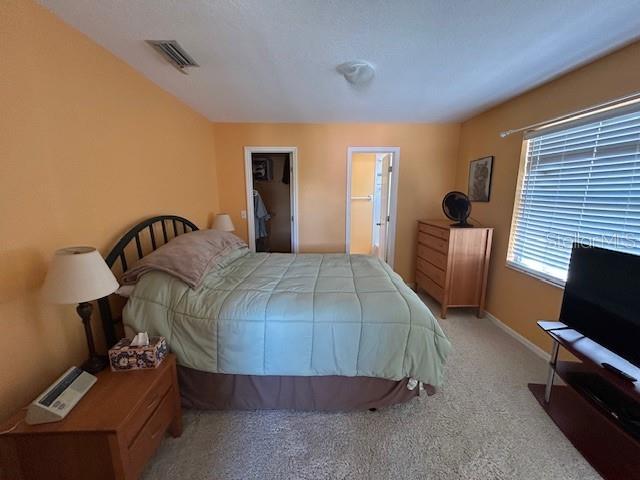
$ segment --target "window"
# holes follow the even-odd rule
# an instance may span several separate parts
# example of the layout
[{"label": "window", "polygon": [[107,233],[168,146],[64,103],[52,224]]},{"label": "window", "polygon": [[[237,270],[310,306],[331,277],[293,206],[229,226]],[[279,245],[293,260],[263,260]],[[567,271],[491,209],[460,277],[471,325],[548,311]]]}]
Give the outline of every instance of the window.
[{"label": "window", "polygon": [[507,261],[507,265],[562,286],[566,280],[572,244],[576,242],[640,255],[640,106],[636,103],[525,134],[523,160],[515,203]]}]

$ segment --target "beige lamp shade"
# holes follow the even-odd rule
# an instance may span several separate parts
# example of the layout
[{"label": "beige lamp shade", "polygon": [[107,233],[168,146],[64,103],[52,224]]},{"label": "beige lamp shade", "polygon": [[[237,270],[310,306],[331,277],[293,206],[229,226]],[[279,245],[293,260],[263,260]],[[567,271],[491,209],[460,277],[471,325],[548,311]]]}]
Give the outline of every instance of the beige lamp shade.
[{"label": "beige lamp shade", "polygon": [[235,230],[234,226],[231,219],[229,215],[224,213],[222,214],[217,214],[214,220],[213,225],[213,229],[230,232]]},{"label": "beige lamp shade", "polygon": [[92,247],[68,247],[56,251],[46,277],[42,290],[42,295],[44,299],[53,303],[64,304],[73,304],[91,301],[107,296],[119,288],[117,280],[98,251]]}]

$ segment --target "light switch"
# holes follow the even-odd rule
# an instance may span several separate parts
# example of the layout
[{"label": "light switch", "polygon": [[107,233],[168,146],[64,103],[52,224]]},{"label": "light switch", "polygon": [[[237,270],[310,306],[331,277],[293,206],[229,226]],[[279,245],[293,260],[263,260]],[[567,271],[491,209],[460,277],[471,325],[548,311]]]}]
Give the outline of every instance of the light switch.
[{"label": "light switch", "polygon": [[246,210],[242,210],[241,213],[241,217],[242,219],[246,219],[247,218],[247,214]]}]

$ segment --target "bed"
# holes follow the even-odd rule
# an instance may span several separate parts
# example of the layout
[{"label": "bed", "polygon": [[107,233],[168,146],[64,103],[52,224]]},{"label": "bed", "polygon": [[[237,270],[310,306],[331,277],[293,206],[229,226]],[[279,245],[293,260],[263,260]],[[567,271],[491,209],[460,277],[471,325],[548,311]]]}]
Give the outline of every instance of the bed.
[{"label": "bed", "polygon": [[[234,236],[225,232],[201,231],[191,221],[175,216],[161,216],[145,220],[126,233],[106,258],[108,266],[122,270],[116,273],[135,284],[120,317],[115,316],[113,302],[106,298],[99,301],[105,337],[109,346],[118,340],[124,323],[135,331],[147,331],[151,335],[163,335],[177,358],[183,406],[213,409],[279,409],[335,411],[379,408],[410,400],[422,392],[433,393],[442,382],[442,367],[451,346],[431,312],[394,272],[376,257],[339,254],[282,254],[252,253]],[[167,264],[179,267],[180,273],[163,267]],[[196,270],[197,279],[188,276]],[[200,250],[192,247],[200,241]],[[164,254],[164,263],[156,260]]]}]

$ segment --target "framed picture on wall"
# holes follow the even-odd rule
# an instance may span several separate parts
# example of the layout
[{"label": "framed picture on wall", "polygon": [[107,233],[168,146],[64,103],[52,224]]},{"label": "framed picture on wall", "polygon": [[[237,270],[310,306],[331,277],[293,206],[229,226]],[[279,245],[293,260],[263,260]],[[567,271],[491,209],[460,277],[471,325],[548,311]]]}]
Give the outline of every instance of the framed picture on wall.
[{"label": "framed picture on wall", "polygon": [[490,199],[493,161],[494,156],[487,156],[470,162],[469,173],[468,193],[469,199],[473,202],[489,202]]},{"label": "framed picture on wall", "polygon": [[273,177],[272,170],[273,170],[271,158],[254,158],[252,162],[253,178],[254,181],[271,181]]}]

